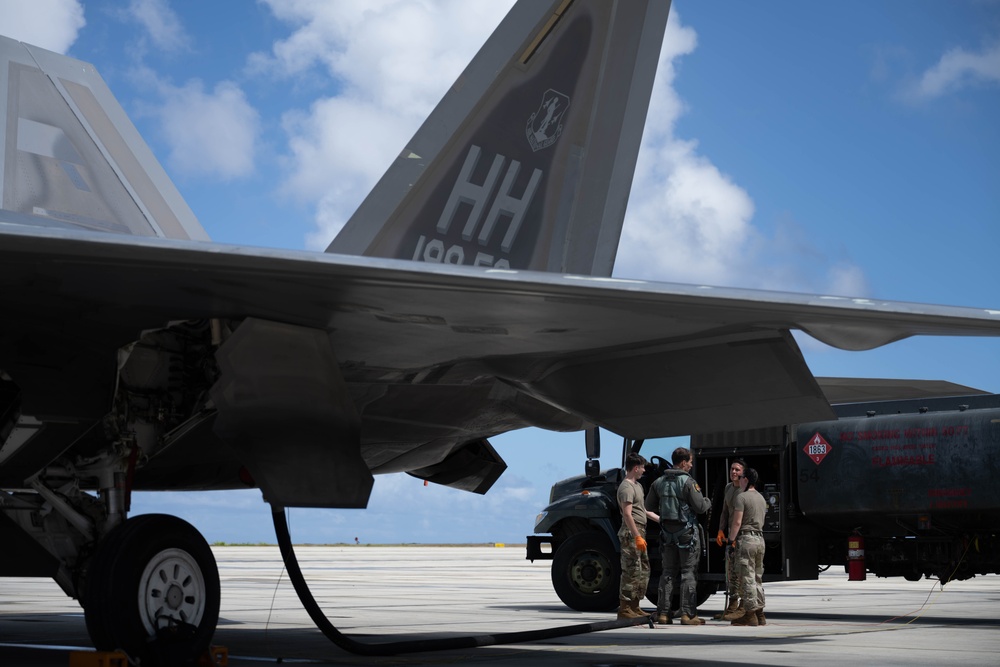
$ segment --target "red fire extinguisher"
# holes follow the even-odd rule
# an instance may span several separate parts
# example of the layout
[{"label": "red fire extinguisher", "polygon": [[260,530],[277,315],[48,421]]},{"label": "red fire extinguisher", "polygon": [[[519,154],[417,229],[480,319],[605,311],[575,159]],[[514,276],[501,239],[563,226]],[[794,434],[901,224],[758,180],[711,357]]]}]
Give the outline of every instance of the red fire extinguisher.
[{"label": "red fire extinguisher", "polygon": [[847,565],[849,581],[862,581],[866,579],[865,555],[864,550],[864,539],[856,530],[848,539]]}]

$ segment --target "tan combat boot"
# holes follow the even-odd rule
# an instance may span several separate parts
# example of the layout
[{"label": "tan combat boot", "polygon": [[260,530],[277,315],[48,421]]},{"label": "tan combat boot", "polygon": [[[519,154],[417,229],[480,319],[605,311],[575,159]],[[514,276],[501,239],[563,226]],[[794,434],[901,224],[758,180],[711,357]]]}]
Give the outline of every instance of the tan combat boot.
[{"label": "tan combat boot", "polygon": [[[730,596],[728,606],[724,610],[713,617],[716,621],[724,618],[726,614],[734,612],[738,610],[740,606],[740,601],[738,596]],[[732,620],[730,619],[724,619],[727,620]]]},{"label": "tan combat boot", "polygon": [[640,606],[640,602],[642,598],[638,597],[633,597],[635,598],[631,598],[631,606],[632,610],[636,612],[641,616],[649,616],[649,614],[643,611]]},{"label": "tan combat boot", "polygon": [[637,611],[632,608],[632,602],[630,598],[620,597],[620,605],[617,617],[620,620],[641,618],[646,615],[640,611]]},{"label": "tan combat boot", "polygon": [[696,615],[694,616],[688,616],[687,614],[683,614],[681,618],[680,623],[684,625],[701,625],[705,622]]},{"label": "tan combat boot", "polygon": [[661,625],[668,624],[672,624],[673,622],[670,616],[667,612],[662,611],[658,611],[655,618],[655,623]]},{"label": "tan combat boot", "polygon": [[755,613],[757,619],[758,625],[762,626],[767,624],[763,609],[764,608],[758,608]]},{"label": "tan combat boot", "polygon": [[742,616],[732,621],[731,625],[738,626],[746,626],[755,627],[759,625],[756,613],[756,610],[747,610]]},{"label": "tan combat boot", "polygon": [[731,611],[726,611],[722,616],[722,620],[730,621],[734,621],[743,617],[747,612],[741,608],[737,608]]}]

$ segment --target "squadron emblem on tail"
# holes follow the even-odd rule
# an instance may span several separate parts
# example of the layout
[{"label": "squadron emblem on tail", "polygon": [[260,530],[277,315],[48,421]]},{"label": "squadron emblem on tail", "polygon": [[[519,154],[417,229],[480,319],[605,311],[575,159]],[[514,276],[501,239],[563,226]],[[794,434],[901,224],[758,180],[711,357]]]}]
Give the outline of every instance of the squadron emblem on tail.
[{"label": "squadron emblem on tail", "polygon": [[526,127],[526,136],[534,152],[543,149],[553,144],[559,137],[563,128],[562,119],[567,110],[570,103],[570,97],[549,88],[544,94],[539,109],[529,117]]}]

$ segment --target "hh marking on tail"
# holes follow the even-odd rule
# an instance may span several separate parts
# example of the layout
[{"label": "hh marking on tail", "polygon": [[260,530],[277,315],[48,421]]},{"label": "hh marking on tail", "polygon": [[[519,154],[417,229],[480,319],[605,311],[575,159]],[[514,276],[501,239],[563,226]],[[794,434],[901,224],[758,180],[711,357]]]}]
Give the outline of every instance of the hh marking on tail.
[{"label": "hh marking on tail", "polygon": [[[489,253],[473,247],[467,248],[443,238],[427,238],[424,234],[419,237],[411,259],[441,263],[464,264],[467,255],[472,265],[510,268],[507,258],[494,259],[498,254],[508,254],[512,251],[526,214],[545,174],[541,169],[534,168],[522,194],[518,197],[513,194],[514,185],[521,168],[521,163],[496,153],[482,184],[473,183],[472,176],[483,150],[478,146],[471,145],[467,156],[435,228],[439,236],[447,235],[462,205],[469,214],[461,230],[461,239],[471,247],[473,241]],[[502,220],[507,220],[506,231],[499,243],[491,242],[494,231]],[[509,164],[498,189],[497,184],[508,160]],[[482,216],[489,205],[488,214]]]}]

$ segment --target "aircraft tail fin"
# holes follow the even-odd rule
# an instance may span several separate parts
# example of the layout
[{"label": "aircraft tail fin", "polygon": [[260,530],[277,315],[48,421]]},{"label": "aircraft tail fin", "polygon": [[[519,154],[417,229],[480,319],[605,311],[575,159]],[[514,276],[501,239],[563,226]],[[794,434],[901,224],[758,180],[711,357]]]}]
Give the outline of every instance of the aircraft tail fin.
[{"label": "aircraft tail fin", "polygon": [[637,0],[609,2],[602,0],[522,0],[515,5],[327,249],[331,252],[459,264],[609,276],[614,262],[670,4],[668,0]]},{"label": "aircraft tail fin", "polygon": [[54,229],[82,230],[181,239],[209,240],[206,233],[94,67],[78,60],[0,36],[0,224],[15,224]]}]

